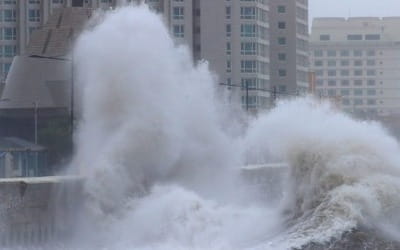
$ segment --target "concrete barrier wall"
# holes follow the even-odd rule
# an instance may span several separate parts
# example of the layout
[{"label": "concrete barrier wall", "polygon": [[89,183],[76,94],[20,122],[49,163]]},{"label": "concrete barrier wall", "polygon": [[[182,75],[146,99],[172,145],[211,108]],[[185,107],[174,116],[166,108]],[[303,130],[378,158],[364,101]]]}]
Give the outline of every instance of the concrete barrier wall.
[{"label": "concrete barrier wall", "polygon": [[48,242],[64,240],[68,238],[74,230],[74,214],[80,209],[83,179],[72,177],[39,177],[37,178],[28,178],[0,179],[0,246],[41,245]]}]

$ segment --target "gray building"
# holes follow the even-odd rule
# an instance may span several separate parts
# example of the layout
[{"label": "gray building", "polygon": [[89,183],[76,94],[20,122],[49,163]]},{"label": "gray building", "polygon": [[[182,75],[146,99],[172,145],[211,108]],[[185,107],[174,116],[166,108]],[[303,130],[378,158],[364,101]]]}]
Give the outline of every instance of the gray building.
[{"label": "gray building", "polygon": [[383,117],[398,116],[400,112],[400,33],[398,29],[400,25],[400,17],[376,18],[318,18],[313,20],[311,39],[311,54],[312,68],[316,76],[316,86],[321,95],[340,98],[342,110],[358,115],[370,117]]},{"label": "gray building", "polygon": [[308,0],[270,0],[270,19],[271,41],[271,81],[272,85],[277,91],[279,95],[303,93],[308,90],[308,83],[309,61],[308,55],[309,51],[308,20]]},{"label": "gray building", "polygon": [[[163,14],[164,20],[176,42],[188,45],[192,51],[193,57],[195,61],[204,59],[208,61],[212,72],[216,75],[221,85],[232,85],[232,87],[220,87],[229,89],[234,102],[242,103],[242,107],[254,112],[270,107],[271,101],[271,89],[275,86],[277,91],[282,97],[307,87],[308,55],[308,0],[237,0],[233,1],[229,0],[202,1],[196,0],[46,0],[30,0],[8,4],[6,8],[26,15],[16,16],[14,24],[17,34],[12,42],[15,50],[3,63],[5,76],[9,70],[12,58],[16,53],[23,54],[49,54],[34,49],[32,44],[27,48],[33,30],[46,23],[53,12],[57,9],[68,6],[106,9],[125,2],[145,2],[153,9]],[[39,32],[42,37],[35,40],[46,41],[46,34]],[[66,32],[59,31],[61,42],[61,36]]]},{"label": "gray building", "polygon": [[30,41],[26,49],[26,55],[15,56],[0,99],[0,136],[15,136],[31,141],[36,141],[48,149],[49,165],[59,163],[71,152],[72,142],[71,133],[74,107],[72,98],[74,71],[72,65],[70,50],[72,43],[90,17],[93,9],[87,8],[58,8],[53,10],[46,24],[32,33]]},{"label": "gray building", "polygon": [[167,24],[178,43],[186,43],[192,48],[194,59],[199,60],[204,59],[208,61],[211,69],[216,75],[220,83],[231,86],[233,100],[239,101],[243,107],[255,112],[270,107],[271,99],[271,90],[274,85],[277,91],[282,97],[307,88],[308,84],[308,0],[276,0],[272,1],[264,0],[251,1],[247,0],[234,1],[224,0],[209,1],[191,0],[145,0],[154,9],[163,13]]}]

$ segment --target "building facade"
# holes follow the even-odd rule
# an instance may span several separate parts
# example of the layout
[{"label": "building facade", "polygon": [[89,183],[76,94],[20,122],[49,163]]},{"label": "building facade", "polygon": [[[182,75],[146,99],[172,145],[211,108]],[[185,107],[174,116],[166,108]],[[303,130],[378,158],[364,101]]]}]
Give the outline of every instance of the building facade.
[{"label": "building facade", "polygon": [[391,17],[387,18],[318,18],[313,21],[311,39],[311,65],[316,77],[316,87],[320,94],[325,96],[334,97],[340,101],[343,110],[357,115],[369,117],[387,117],[400,114],[400,33],[397,29],[400,25],[400,17]]},{"label": "building facade", "polygon": [[234,102],[239,102],[245,108],[255,112],[270,107],[272,87],[276,88],[275,92],[284,96],[289,93],[294,94],[298,89],[303,89],[307,86],[308,44],[308,0],[216,0],[212,1],[190,0],[35,0],[17,1],[5,0],[0,2],[2,35],[0,40],[1,58],[1,73],[3,81],[9,70],[13,58],[17,53],[22,55],[26,53],[32,31],[45,24],[56,8],[65,7],[109,8],[125,2],[145,2],[153,9],[162,14],[169,29],[176,42],[188,45],[192,52],[194,61],[206,59],[209,63],[210,69],[215,73],[222,88],[229,89]]},{"label": "building facade", "polygon": [[241,103],[243,108],[256,112],[263,109],[270,107],[273,87],[277,90],[275,94],[285,97],[289,94],[293,94],[300,90],[305,90],[308,85],[308,0],[281,0],[277,1],[261,0],[238,0],[234,1],[226,0],[209,1],[191,0],[145,0],[152,8],[163,13],[172,34],[177,41],[185,43],[192,49],[195,61],[204,59],[208,61],[211,69],[217,76],[219,82],[224,88],[228,87],[232,93],[232,97]]},{"label": "building facade", "polygon": [[275,1],[271,0],[270,3],[271,22],[270,20],[271,32],[271,81],[272,85],[280,95],[294,95],[306,92],[308,88],[308,77],[309,67],[308,50],[309,46],[308,27],[308,0],[283,0]]},{"label": "building facade", "polygon": [[47,150],[43,147],[39,145],[35,144],[29,142],[19,138],[9,137],[0,137],[0,178],[27,177],[43,176],[52,174],[47,164]]},{"label": "building facade", "polygon": [[1,0],[0,3],[0,78],[1,82],[4,82],[10,68],[14,55],[24,55],[32,33],[32,32],[47,23],[49,17],[52,13],[54,9],[64,7],[77,7],[100,8],[108,8],[116,4],[116,0]]}]

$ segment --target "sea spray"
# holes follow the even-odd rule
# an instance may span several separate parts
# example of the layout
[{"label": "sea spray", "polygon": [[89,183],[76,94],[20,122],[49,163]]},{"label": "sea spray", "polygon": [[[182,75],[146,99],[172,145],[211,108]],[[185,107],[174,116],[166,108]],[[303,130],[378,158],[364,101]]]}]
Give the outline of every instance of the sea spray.
[{"label": "sea spray", "polygon": [[[103,20],[80,36],[75,51],[79,80],[83,93],[83,118],[79,128],[77,154],[74,163],[86,178],[87,210],[82,222],[81,240],[78,244],[93,248],[134,249],[285,249],[306,244],[312,241],[326,241],[362,224],[388,231],[397,236],[399,224],[388,222],[387,218],[400,203],[397,194],[399,190],[399,146],[379,124],[355,121],[324,103],[307,97],[279,103],[276,108],[249,121],[248,128],[242,127],[243,134],[227,132],[242,125],[222,119],[220,103],[215,93],[216,81],[205,62],[194,65],[187,46],[176,46],[159,16],[151,12],[144,6],[123,8],[104,14]],[[277,209],[246,197],[246,188],[238,178],[240,167],[246,163],[265,163],[279,161],[288,162],[289,173],[283,192],[285,198]]]},{"label": "sea spray", "polygon": [[[384,228],[383,221],[393,215],[393,209],[399,206],[400,198],[394,194],[400,191],[400,149],[396,140],[389,136],[384,128],[379,124],[375,122],[356,121],[332,107],[327,103],[321,103],[312,99],[307,98],[291,101],[285,101],[281,103],[267,115],[259,118],[249,130],[246,143],[248,151],[260,153],[251,155],[257,159],[266,155],[288,162],[290,169],[290,173],[285,191],[286,197],[282,204],[283,211],[287,218],[287,230],[283,241],[299,246],[313,241],[324,242],[334,237],[340,238],[342,233],[357,227]],[[400,228],[398,222],[394,222],[390,228],[397,228],[397,236]],[[264,130],[271,131],[268,135],[261,134]],[[258,151],[253,151],[252,148],[258,148]]]},{"label": "sea spray", "polygon": [[[240,188],[239,172],[242,165],[242,151],[239,138],[233,137],[230,128],[239,125],[222,121],[217,111],[222,109],[215,93],[216,81],[205,62],[194,65],[187,47],[176,46],[159,16],[151,12],[145,6],[121,8],[105,14],[103,21],[80,36],[75,51],[80,84],[83,88],[83,120],[79,127],[78,146],[75,164],[86,178],[87,206],[87,218],[81,223],[92,224],[96,228],[97,244],[115,247],[119,244],[146,246],[165,243],[164,248],[174,248],[168,243],[175,242],[172,246],[199,247],[209,248],[226,244],[230,248],[260,240],[259,237],[265,238],[272,223],[254,224],[273,212],[260,207],[252,208],[252,203],[241,203],[244,188]],[[245,233],[244,228],[260,228],[252,233]],[[90,234],[90,226],[85,225],[85,231]],[[235,228],[236,223],[241,221],[240,226]]]}]

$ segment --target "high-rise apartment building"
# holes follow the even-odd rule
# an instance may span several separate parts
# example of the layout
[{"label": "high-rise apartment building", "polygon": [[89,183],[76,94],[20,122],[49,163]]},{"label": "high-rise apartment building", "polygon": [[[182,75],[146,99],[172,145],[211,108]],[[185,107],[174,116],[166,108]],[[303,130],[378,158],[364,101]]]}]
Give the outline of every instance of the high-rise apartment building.
[{"label": "high-rise apartment building", "polygon": [[210,68],[218,77],[220,83],[236,86],[231,88],[234,97],[238,97],[243,107],[256,111],[269,107],[271,102],[271,90],[274,85],[278,95],[285,96],[307,88],[308,84],[308,0],[219,0],[211,1],[189,0],[147,0],[146,2],[156,10],[163,12],[173,36],[179,41],[186,42],[192,49],[195,60],[205,59],[209,62]]},{"label": "high-rise apartment building", "polygon": [[283,95],[287,94],[292,95],[307,91],[308,85],[308,74],[309,70],[308,49],[309,45],[308,28],[308,0],[270,0],[270,7],[271,53],[271,83],[278,93]]},{"label": "high-rise apartment building", "polygon": [[12,58],[15,54],[24,54],[31,32],[45,23],[55,7],[71,7],[108,8],[122,2],[145,2],[153,9],[163,14],[164,20],[176,42],[187,44],[191,50],[195,61],[204,59],[208,61],[211,71],[215,73],[222,88],[232,85],[230,89],[233,98],[251,111],[256,111],[270,107],[271,101],[271,90],[274,85],[278,94],[294,93],[298,90],[307,86],[308,43],[307,0],[165,0],[38,0],[12,1],[2,0],[0,5],[2,17],[0,21],[3,36],[0,40],[1,49],[4,49],[1,59],[2,76],[6,75],[11,64]]},{"label": "high-rise apartment building", "polygon": [[344,110],[354,114],[374,117],[396,115],[400,114],[400,33],[398,29],[400,25],[400,17],[390,17],[388,18],[318,18],[313,21],[311,40],[311,66],[316,76],[317,89],[321,95],[340,98],[341,106]]},{"label": "high-rise apartment building", "polygon": [[32,32],[45,24],[54,9],[62,7],[79,7],[102,8],[107,8],[116,4],[116,0],[0,0],[0,80],[3,82],[9,70],[14,56],[18,54],[24,54]]}]

